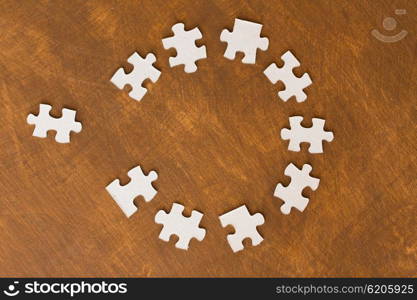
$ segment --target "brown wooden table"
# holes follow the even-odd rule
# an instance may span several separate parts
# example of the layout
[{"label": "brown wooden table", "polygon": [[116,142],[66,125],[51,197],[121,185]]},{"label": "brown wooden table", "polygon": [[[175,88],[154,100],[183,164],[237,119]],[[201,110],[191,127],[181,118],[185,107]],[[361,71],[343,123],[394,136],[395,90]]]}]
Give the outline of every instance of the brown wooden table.
[{"label": "brown wooden table", "polygon": [[[0,162],[0,276],[417,276],[416,130],[417,61],[415,1],[56,1],[2,1],[0,5]],[[191,240],[189,252],[174,248],[176,237],[167,244],[157,238],[162,227],[154,223],[154,216],[159,209],[169,210],[173,201],[186,205],[186,215],[195,209],[205,213],[201,224],[208,232],[203,242]],[[116,177],[128,183],[127,171],[139,163],[147,172],[155,168],[159,175],[155,185],[159,192],[150,204],[138,199],[139,211],[128,220],[104,188]],[[233,62],[222,57],[227,44],[218,41],[223,27],[231,30],[235,16],[264,24],[262,33],[270,39],[269,50],[258,52],[256,65],[241,64],[241,54]],[[163,72],[157,84],[146,84],[149,92],[140,103],[129,98],[126,91],[119,90],[108,81],[118,67],[131,68],[126,60],[135,50],[143,55],[151,51],[159,58],[155,66]],[[188,30],[198,25],[204,36],[199,43],[207,46],[208,58],[199,62],[197,73],[186,74],[181,67],[169,68],[168,59],[176,50],[164,50],[160,39],[171,35],[171,25],[184,21]],[[302,103],[280,101],[276,94],[281,85],[273,86],[261,72],[273,61],[280,63],[280,55],[290,49],[301,62],[301,67],[295,70],[297,77],[308,71],[314,83],[306,89],[308,100]],[[304,191],[311,201],[304,213],[294,210],[287,216],[280,213],[282,201],[272,195],[277,182],[289,183],[290,178],[284,176],[284,169],[291,161],[298,166],[309,162],[313,167],[312,175],[322,179],[316,192]],[[324,144],[324,154],[310,154],[304,144],[301,152],[290,152],[279,134],[292,115],[303,115],[307,127],[312,117],[326,118],[326,128],[335,132],[334,142]],[[39,103],[51,104],[56,117],[64,106],[77,110],[77,119],[83,123],[82,133],[72,134],[70,144],[55,143],[53,131],[44,139],[32,137],[33,127],[26,123],[27,114],[38,112]],[[249,240],[245,240],[246,249],[234,255],[226,240],[226,234],[234,230],[221,228],[218,216],[245,203],[252,213],[262,212],[267,222],[259,228],[265,242],[253,248]],[[381,22],[390,15],[398,21],[396,32],[407,30],[409,35],[395,43],[383,43],[372,37],[371,30],[376,28],[386,35]],[[406,15],[394,15],[397,8],[407,9]]]}]

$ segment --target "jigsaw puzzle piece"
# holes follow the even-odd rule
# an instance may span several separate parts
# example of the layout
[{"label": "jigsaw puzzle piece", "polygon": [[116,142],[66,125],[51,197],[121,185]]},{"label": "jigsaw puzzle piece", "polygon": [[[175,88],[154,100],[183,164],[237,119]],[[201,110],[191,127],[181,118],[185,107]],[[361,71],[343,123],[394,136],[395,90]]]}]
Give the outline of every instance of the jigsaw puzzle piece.
[{"label": "jigsaw puzzle piece", "polygon": [[294,116],[289,118],[290,130],[284,127],[281,131],[281,138],[284,140],[289,140],[289,143],[288,150],[298,152],[301,150],[300,144],[307,139],[308,140],[310,140],[310,137],[305,133],[307,133],[301,125],[301,123],[303,119],[303,117],[299,116]]},{"label": "jigsaw puzzle piece", "polygon": [[300,143],[306,142],[310,144],[309,148],[309,152],[314,154],[319,153],[323,153],[323,141],[331,142],[333,140],[334,136],[332,132],[324,130],[325,120],[317,118],[312,118],[312,127],[308,128],[302,126],[301,123],[304,117],[298,116],[289,117],[290,129],[284,128],[281,131],[281,139],[290,141],[288,147],[289,150],[298,152],[301,150]]},{"label": "jigsaw puzzle piece", "polygon": [[110,80],[114,85],[120,89],[122,89],[127,85],[131,85],[131,90],[128,95],[135,100],[140,101],[147,92],[147,89],[142,86],[144,80],[149,79],[154,83],[159,79],[161,72],[152,65],[157,61],[155,55],[149,52],[144,60],[138,53],[134,52],[127,60],[129,63],[133,65],[133,69],[130,73],[126,74],[123,68],[119,68],[115,73]]},{"label": "jigsaw puzzle piece", "polygon": [[243,243],[243,239],[250,238],[253,246],[259,245],[263,240],[262,236],[258,232],[256,227],[260,225],[264,224],[265,219],[261,213],[257,213],[251,216],[245,204],[239,207],[229,212],[224,214],[219,217],[222,227],[227,227],[225,226],[232,225],[235,229],[235,233],[227,235],[227,240],[234,253],[240,251],[244,249]]},{"label": "jigsaw puzzle piece", "polygon": [[311,130],[311,134],[309,152],[312,153],[323,153],[323,141],[331,142],[334,138],[333,132],[327,131],[324,130],[325,120],[318,118],[313,118],[312,121],[312,127],[315,130]]},{"label": "jigsaw puzzle piece", "polygon": [[[69,143],[70,141],[70,132],[73,131],[77,133],[81,132],[82,126],[80,122],[75,122],[76,112],[76,111],[69,109],[64,108],[62,111],[62,117],[55,123],[59,123],[59,128],[60,128],[57,132],[55,138],[57,142],[64,143]],[[58,126],[58,124],[55,125]]]},{"label": "jigsaw puzzle piece", "polygon": [[[45,138],[47,137],[47,132],[52,129],[50,128],[54,128],[56,127],[55,118],[53,120],[49,120],[50,116],[50,112],[53,106],[45,104],[40,104],[39,107],[39,112],[37,116],[32,114],[29,114],[27,118],[27,123],[31,125],[35,125],[35,128],[32,135],[36,137]],[[46,120],[43,122],[38,122],[38,120]]]},{"label": "jigsaw puzzle piece", "polygon": [[304,164],[301,170],[291,163],[286,168],[284,172],[285,176],[291,177],[291,181],[289,185],[285,187],[280,183],[275,187],[274,196],[281,199],[285,202],[281,207],[281,212],[287,215],[291,212],[291,208],[295,208],[302,212],[307,206],[310,200],[302,195],[304,188],[308,187],[315,191],[319,185],[320,179],[310,176],[310,172],[312,171],[312,166],[308,164]]},{"label": "jigsaw puzzle piece", "polygon": [[140,166],[137,166],[129,171],[127,174],[131,180],[129,183],[123,186],[120,185],[120,180],[116,179],[109,184],[106,188],[108,192],[112,197],[128,218],[136,212],[137,208],[134,204],[134,199],[139,196],[143,196],[145,202],[149,202],[154,198],[158,191],[152,186],[152,182],[156,180],[159,177],[155,171],[150,171],[148,175],[144,175],[144,174]]},{"label": "jigsaw puzzle piece", "polygon": [[241,61],[246,64],[254,64],[256,61],[256,55],[257,49],[265,51],[269,45],[269,39],[265,37],[260,38],[261,30],[263,25],[261,24],[235,18],[235,24],[234,22],[233,32],[228,31],[230,30],[225,29],[221,32],[220,39],[223,42],[227,42],[228,45],[225,51],[224,55],[227,59],[234,60],[237,52],[244,52],[244,57]]},{"label": "jigsaw puzzle piece", "polygon": [[191,73],[196,71],[197,69],[196,61],[207,57],[206,50],[205,46],[198,47],[195,45],[195,41],[201,39],[202,35],[198,27],[188,31],[185,31],[185,25],[182,23],[176,23],[172,28],[174,36],[162,39],[162,42],[165,49],[175,48],[177,52],[177,56],[169,58],[169,63],[171,67],[179,65],[184,64],[184,69],[186,73]]},{"label": "jigsaw puzzle piece", "polygon": [[55,140],[60,143],[70,143],[70,135],[71,131],[78,133],[82,131],[82,124],[75,121],[76,111],[74,110],[64,108],[62,111],[62,116],[59,118],[55,118],[50,116],[51,106],[46,104],[39,104],[39,112],[37,116],[29,114],[27,118],[27,123],[31,125],[36,125],[32,135],[38,137],[43,138],[47,138],[47,132],[51,130],[56,131]]},{"label": "jigsaw puzzle piece", "polygon": [[162,224],[163,228],[160,233],[159,238],[164,241],[168,242],[171,236],[175,234],[179,238],[175,246],[180,249],[187,250],[189,246],[190,241],[194,238],[201,242],[204,238],[206,233],[205,229],[199,227],[199,224],[203,216],[203,214],[197,211],[193,210],[190,217],[184,217],[183,214],[184,206],[177,203],[173,203],[170,213],[168,215],[165,211],[161,210],[155,215],[155,222],[158,224]]},{"label": "jigsaw puzzle piece", "polygon": [[285,102],[289,100],[291,97],[295,96],[297,102],[302,102],[306,100],[307,96],[303,90],[307,87],[313,83],[308,73],[304,73],[301,78],[294,76],[293,69],[300,66],[300,63],[294,55],[289,51],[288,51],[282,55],[281,58],[284,62],[283,68],[278,68],[274,62],[264,70],[264,73],[271,83],[276,84],[279,80],[285,85],[285,89],[278,92],[278,96]]}]

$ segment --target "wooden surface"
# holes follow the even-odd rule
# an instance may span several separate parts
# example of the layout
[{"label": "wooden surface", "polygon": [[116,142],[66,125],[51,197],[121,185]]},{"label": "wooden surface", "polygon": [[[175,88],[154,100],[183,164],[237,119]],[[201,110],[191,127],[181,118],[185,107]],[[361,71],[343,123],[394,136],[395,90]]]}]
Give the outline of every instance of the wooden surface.
[{"label": "wooden surface", "polygon": [[[416,89],[417,85],[416,50],[416,5],[413,1],[75,1],[0,1],[0,158],[1,162],[0,185],[0,276],[417,276],[416,159]],[[174,248],[175,236],[168,244],[158,239],[161,227],[152,220],[159,209],[169,210],[173,201],[186,205],[188,215],[194,208],[205,214],[201,224],[208,231],[203,243],[192,239],[189,252]],[[128,183],[127,171],[140,163],[147,172],[154,169],[160,174],[155,185],[159,192],[150,204],[138,199],[139,212],[128,220],[104,188],[116,178]],[[256,65],[247,65],[222,57],[227,44],[218,41],[222,28],[231,30],[236,17],[264,23],[262,33],[271,40],[267,52],[258,51]],[[152,51],[158,58],[156,66],[163,72],[158,82],[149,85],[149,92],[139,104],[110,83],[109,79],[120,65],[130,68],[126,60],[134,51],[144,54]],[[295,73],[309,72],[314,84],[306,89],[308,100],[300,105],[292,99],[285,104],[276,96],[279,86],[273,86],[262,73],[265,67],[278,59],[289,48],[302,63]],[[181,21],[189,29],[200,26],[209,59],[199,61],[197,73],[185,74],[182,66],[169,68],[168,57],[176,52],[163,50],[161,38],[171,36],[171,25]],[[313,164],[312,174],[322,180],[317,191],[304,190],[311,202],[303,213],[294,210],[288,217],[280,213],[281,201],[272,195],[277,182],[290,183],[283,173],[289,162]],[[290,152],[279,136],[280,130],[288,125],[288,116],[303,115],[308,126],[312,117],[326,118],[326,128],[335,132],[335,141],[324,145],[324,154],[309,154],[305,144],[301,152]],[[53,131],[44,139],[32,137],[33,127],[26,124],[26,115],[38,112],[39,103],[52,104],[57,117],[64,106],[77,110],[77,119],[84,125],[81,134],[71,134],[71,144],[56,144]],[[266,240],[255,248],[247,241],[245,250],[234,255],[226,241],[226,234],[234,229],[220,227],[218,216],[245,203],[252,213],[262,212],[267,222],[258,229]],[[379,42],[369,32],[375,28],[382,30],[382,20],[389,16],[397,18],[398,30],[405,29],[410,33],[404,40],[391,44]],[[395,8],[407,8],[407,15],[394,16]]]}]

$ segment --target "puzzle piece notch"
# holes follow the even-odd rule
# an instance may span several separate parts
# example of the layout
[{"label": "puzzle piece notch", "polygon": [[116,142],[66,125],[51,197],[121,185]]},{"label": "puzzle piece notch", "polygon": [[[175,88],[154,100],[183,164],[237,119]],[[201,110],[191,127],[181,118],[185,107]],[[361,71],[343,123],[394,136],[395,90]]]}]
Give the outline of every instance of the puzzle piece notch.
[{"label": "puzzle piece notch", "polygon": [[281,131],[281,138],[284,140],[290,140],[288,148],[291,151],[299,152],[301,150],[300,145],[302,142],[306,142],[310,143],[309,152],[314,154],[319,153],[323,153],[323,140],[330,142],[333,140],[334,136],[332,132],[324,130],[325,120],[318,118],[313,118],[312,120],[313,126],[308,128],[300,126],[304,117],[298,116],[289,117],[290,129],[284,128]]},{"label": "puzzle piece notch", "polygon": [[194,73],[197,69],[196,61],[202,59],[207,58],[206,47],[204,46],[197,47],[194,41],[201,39],[202,35],[198,27],[188,31],[185,31],[185,25],[182,23],[178,23],[172,26],[172,30],[174,34],[174,36],[162,39],[162,42],[165,49],[175,48],[177,52],[177,56],[169,58],[169,63],[171,67],[179,65],[184,64],[184,69],[186,73]]},{"label": "puzzle piece notch", "polygon": [[131,85],[131,90],[128,95],[135,100],[140,101],[144,96],[147,92],[147,89],[142,86],[143,82],[147,79],[150,79],[154,84],[159,79],[161,72],[152,65],[155,63],[156,59],[155,55],[151,53],[147,54],[144,60],[136,51],[126,60],[133,65],[133,69],[130,73],[126,74],[123,68],[119,68],[115,73],[110,80],[117,88],[122,89],[127,85]]},{"label": "puzzle piece notch", "polygon": [[227,235],[227,239],[229,244],[234,252],[240,251],[244,249],[243,243],[243,239],[250,238],[253,246],[259,245],[263,240],[262,236],[258,232],[256,227],[260,225],[264,224],[265,219],[261,213],[257,213],[251,216],[245,204],[239,207],[222,215],[219,217],[222,227],[227,227],[225,226],[232,225],[235,229],[235,233]]},{"label": "puzzle piece notch", "polygon": [[49,115],[52,108],[52,105],[43,104],[39,104],[39,114],[36,116],[30,113],[27,117],[27,123],[31,125],[36,125],[32,135],[38,137],[42,138],[46,138],[48,130],[55,130],[56,132],[55,138],[56,142],[63,143],[70,143],[70,132],[72,131],[77,133],[81,132],[82,128],[82,123],[75,121],[76,114],[76,110],[66,109],[67,108],[62,109],[62,116],[59,118],[55,118]]},{"label": "puzzle piece notch", "polygon": [[158,178],[158,174],[154,171],[150,171],[147,176],[144,174],[140,166],[138,166],[130,170],[127,174],[132,180],[127,184],[121,187],[119,179],[115,179],[105,188],[112,197],[128,218],[132,215],[137,211],[137,207],[134,205],[134,201],[137,196],[143,196],[144,200],[147,202],[151,201],[155,196],[157,194],[157,190],[152,186],[152,182]]},{"label": "puzzle piece notch", "polygon": [[163,228],[160,233],[159,238],[167,243],[172,235],[177,235],[179,239],[175,245],[179,249],[187,250],[191,239],[195,237],[198,241],[202,241],[205,237],[206,231],[204,228],[200,228],[199,224],[203,216],[203,214],[195,210],[193,210],[190,217],[184,217],[182,213],[184,209],[183,205],[177,203],[173,203],[170,213],[168,215],[165,211],[161,210],[155,215],[155,222],[158,224],[162,224]]},{"label": "puzzle piece notch", "polygon": [[274,196],[281,199],[285,202],[281,207],[281,213],[288,215],[293,207],[303,212],[309,202],[309,199],[303,196],[302,192],[304,188],[309,187],[314,191],[318,188],[320,180],[309,175],[312,170],[312,166],[308,164],[304,164],[301,170],[297,168],[294,164],[290,163],[286,168],[284,172],[285,176],[291,177],[291,181],[289,185],[285,188],[280,182],[276,187],[274,192]]},{"label": "puzzle piece notch", "polygon": [[280,80],[285,86],[285,90],[279,91],[278,96],[285,102],[294,95],[298,103],[303,102],[307,99],[307,95],[302,91],[307,87],[313,83],[308,73],[304,73],[301,78],[294,76],[293,69],[300,66],[300,63],[294,55],[289,51],[288,51],[282,55],[281,58],[284,62],[283,68],[278,68],[274,62],[264,70],[264,73],[269,80],[270,80],[272,84],[276,84]]},{"label": "puzzle piece notch", "polygon": [[234,60],[237,52],[244,52],[244,57],[241,61],[246,64],[255,64],[256,60],[256,53],[258,48],[264,51],[268,49],[269,43],[269,39],[265,37],[260,37],[261,32],[263,24],[260,24],[236,18],[234,23],[233,32],[228,31],[230,30],[225,29],[221,32],[220,41],[229,43],[224,54],[227,59]]}]

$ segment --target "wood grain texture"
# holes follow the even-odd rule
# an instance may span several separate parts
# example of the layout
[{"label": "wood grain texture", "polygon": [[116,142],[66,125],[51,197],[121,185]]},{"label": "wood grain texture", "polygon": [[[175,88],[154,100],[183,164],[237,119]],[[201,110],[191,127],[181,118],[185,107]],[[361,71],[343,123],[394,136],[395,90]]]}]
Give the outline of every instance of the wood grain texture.
[{"label": "wood grain texture", "polygon": [[[415,1],[63,1],[0,1],[0,162],[0,276],[417,276],[416,127],[417,61]],[[168,244],[158,239],[161,227],[152,220],[159,209],[169,210],[173,201],[185,205],[188,213],[194,209],[205,213],[201,225],[208,230],[204,242],[192,240],[189,252],[174,248],[175,237]],[[149,92],[139,104],[111,84],[109,79],[119,66],[129,67],[126,58],[135,51],[156,53],[162,74],[157,84],[147,84]],[[269,50],[258,52],[256,65],[243,65],[239,58],[231,62],[222,56],[226,45],[218,40],[223,27],[231,30],[236,17],[264,23],[263,35],[270,38]],[[139,163],[146,171],[157,170],[159,178],[155,185],[159,192],[151,203],[137,199],[138,213],[127,219],[104,188],[116,177],[128,182],[127,171]],[[317,191],[304,190],[311,202],[304,212],[293,211],[288,217],[280,213],[281,201],[272,196],[276,183],[289,183],[283,172],[289,162],[313,164],[313,176],[322,179]],[[326,118],[326,128],[335,132],[334,142],[324,144],[324,155],[310,155],[305,144],[301,152],[290,152],[278,135],[291,115],[303,115],[308,120],[314,117]],[[184,21],[188,30],[198,25],[203,34],[200,44],[207,45],[208,59],[199,61],[197,73],[186,74],[181,66],[170,69],[167,58],[176,52],[163,50],[161,39],[171,35],[171,25]],[[271,85],[262,72],[265,67],[278,59],[288,49],[302,62],[295,74],[310,73],[314,84],[307,88],[308,101],[298,104],[293,99],[286,103],[277,98],[278,87]],[[63,106],[77,110],[77,119],[83,123],[82,133],[71,135],[71,144],[57,144],[51,132],[46,140],[32,137],[33,127],[26,124],[26,115],[37,112],[39,103],[51,104],[57,117]],[[246,203],[252,213],[262,212],[267,222],[259,230],[265,239],[261,246],[253,247],[245,240],[245,251],[233,255],[225,236],[233,230],[221,228],[218,215]],[[382,19],[393,15],[396,8],[407,8],[407,15],[396,17],[399,27],[410,31],[406,39],[394,44],[380,43],[369,34],[374,27],[382,30]]]}]

